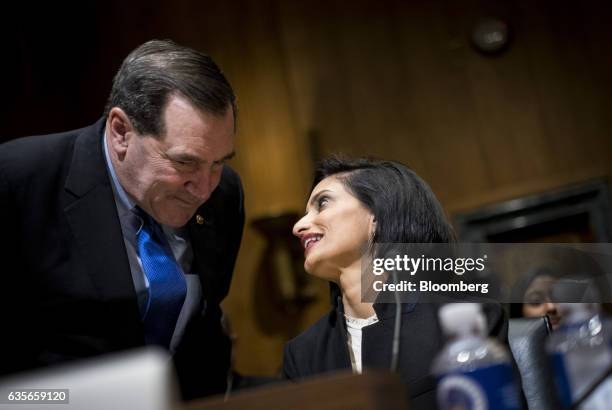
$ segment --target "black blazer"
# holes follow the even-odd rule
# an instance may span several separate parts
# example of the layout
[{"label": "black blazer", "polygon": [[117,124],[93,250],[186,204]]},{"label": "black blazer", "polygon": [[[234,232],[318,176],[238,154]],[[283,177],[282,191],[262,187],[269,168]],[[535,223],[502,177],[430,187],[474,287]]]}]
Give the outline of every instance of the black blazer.
[{"label": "black blazer", "polygon": [[[133,282],[102,148],[104,119],[91,126],[65,133],[19,139],[0,145],[0,216],[2,223],[0,254],[0,315],[3,332],[0,338],[0,375],[60,362],[143,346],[145,342]],[[199,274],[203,292],[200,314],[189,324],[174,357],[182,390],[186,398],[224,391],[231,345],[221,329],[219,304],[228,292],[244,224],[243,194],[239,176],[228,167],[224,167],[221,182],[210,198],[198,211],[206,223],[198,225],[193,218],[188,224],[194,255],[194,271]]]},{"label": "black blazer", "polygon": [[[436,380],[430,373],[433,360],[445,342],[438,320],[438,309],[441,304],[413,303],[401,305],[402,319],[400,336],[399,373],[401,378],[407,385],[411,409],[437,409],[435,393]],[[351,368],[350,356],[347,340],[346,327],[342,302],[340,297],[335,297],[332,310],[304,332],[286,344],[284,353],[283,370],[284,377],[293,380],[304,378],[323,373]],[[365,372],[369,368],[390,369],[395,312],[395,304],[374,304],[374,308],[379,319],[377,323],[363,328],[362,339],[362,364]],[[507,322],[500,304],[484,304],[484,309],[490,333],[507,345]]]}]

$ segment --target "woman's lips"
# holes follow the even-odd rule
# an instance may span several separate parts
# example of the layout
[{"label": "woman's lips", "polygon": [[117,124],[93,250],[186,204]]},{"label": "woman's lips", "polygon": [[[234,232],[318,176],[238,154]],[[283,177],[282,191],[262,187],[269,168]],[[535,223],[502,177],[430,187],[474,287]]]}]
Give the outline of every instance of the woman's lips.
[{"label": "woman's lips", "polygon": [[306,256],[318,242],[322,239],[323,235],[319,234],[308,234],[303,237],[301,241],[304,248],[304,252]]}]

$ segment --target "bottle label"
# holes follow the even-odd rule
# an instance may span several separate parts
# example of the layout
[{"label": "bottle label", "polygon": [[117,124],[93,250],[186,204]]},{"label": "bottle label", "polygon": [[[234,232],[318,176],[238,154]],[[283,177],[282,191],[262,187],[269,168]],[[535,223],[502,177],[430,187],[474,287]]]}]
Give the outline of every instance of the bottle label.
[{"label": "bottle label", "polygon": [[556,384],[559,402],[567,409],[572,404],[572,396],[570,384],[563,354],[555,353],[550,356],[555,383]]},{"label": "bottle label", "polygon": [[438,405],[441,410],[517,410],[521,408],[518,392],[515,386],[513,368],[508,364],[498,364],[465,372],[451,372],[443,375],[438,379],[437,396]]},{"label": "bottle label", "polygon": [[[610,355],[610,351],[593,352],[589,355],[579,351],[566,354],[565,355],[557,352],[550,355],[556,385],[560,402],[564,407],[569,408],[572,403],[582,396],[595,380],[602,376],[611,362]],[[587,397],[580,407],[581,410],[605,410],[610,409],[610,403],[612,403],[612,378],[608,377]]]}]

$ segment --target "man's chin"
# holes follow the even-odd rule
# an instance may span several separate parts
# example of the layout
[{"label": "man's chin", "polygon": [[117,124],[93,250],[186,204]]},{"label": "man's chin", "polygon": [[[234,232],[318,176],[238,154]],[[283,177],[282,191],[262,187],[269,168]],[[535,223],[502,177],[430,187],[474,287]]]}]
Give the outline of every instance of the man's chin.
[{"label": "man's chin", "polygon": [[157,217],[158,222],[164,225],[168,226],[172,228],[181,228],[185,226],[189,221],[192,217],[195,211],[193,213],[187,212],[182,213],[176,212],[171,213],[173,214],[162,214]]}]

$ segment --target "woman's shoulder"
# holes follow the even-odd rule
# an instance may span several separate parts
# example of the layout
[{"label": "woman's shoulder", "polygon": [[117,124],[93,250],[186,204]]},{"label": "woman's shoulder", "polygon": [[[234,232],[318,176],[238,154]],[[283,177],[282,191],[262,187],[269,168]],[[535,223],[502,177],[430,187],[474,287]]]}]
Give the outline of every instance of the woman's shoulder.
[{"label": "woman's shoulder", "polygon": [[330,334],[337,331],[336,327],[338,323],[336,310],[332,309],[303,331],[292,339],[287,342],[287,345],[291,346],[291,348],[306,349],[313,348],[323,340],[327,339]]},{"label": "woman's shoulder", "polygon": [[336,311],[332,310],[318,320],[297,336],[285,344],[283,364],[283,376],[288,379],[298,379],[334,370],[345,368],[350,368],[350,360],[345,360],[346,352],[345,339],[343,333],[342,322],[338,320]]}]

